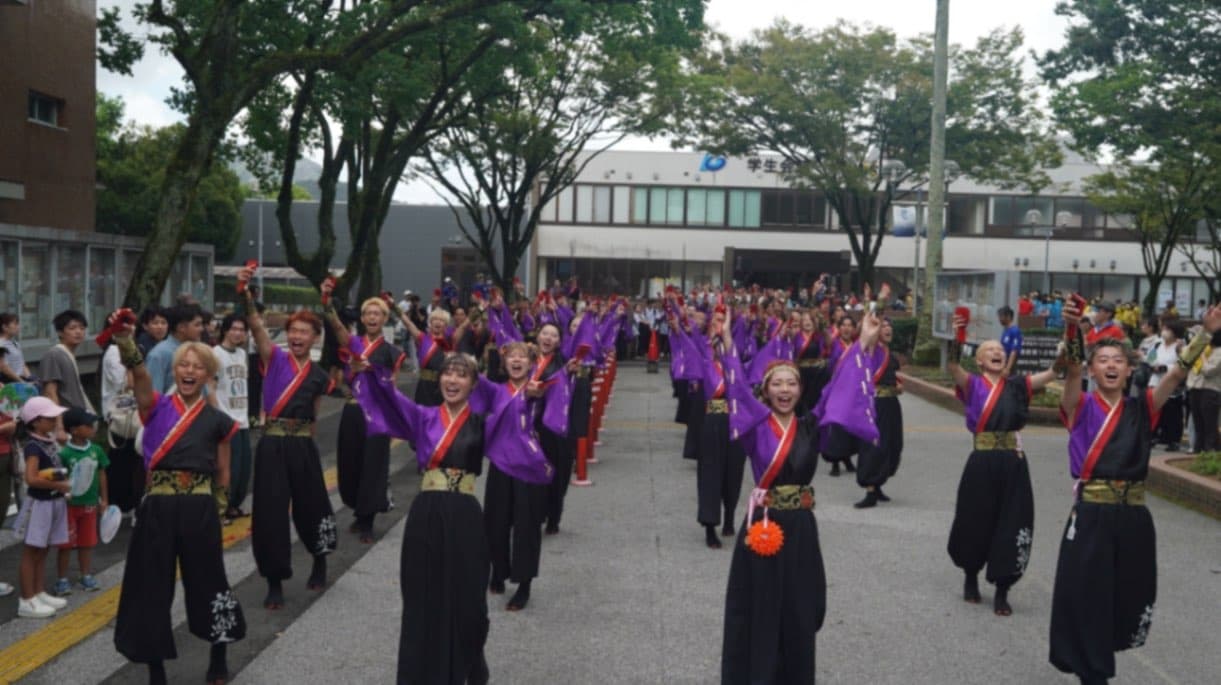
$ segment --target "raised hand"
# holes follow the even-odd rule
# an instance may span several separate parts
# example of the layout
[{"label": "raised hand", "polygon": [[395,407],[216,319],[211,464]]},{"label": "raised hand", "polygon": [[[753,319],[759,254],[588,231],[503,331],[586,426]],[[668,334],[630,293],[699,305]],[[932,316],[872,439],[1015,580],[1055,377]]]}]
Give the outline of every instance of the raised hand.
[{"label": "raised hand", "polygon": [[1205,311],[1202,322],[1204,329],[1211,333],[1221,329],[1221,305],[1214,305]]}]

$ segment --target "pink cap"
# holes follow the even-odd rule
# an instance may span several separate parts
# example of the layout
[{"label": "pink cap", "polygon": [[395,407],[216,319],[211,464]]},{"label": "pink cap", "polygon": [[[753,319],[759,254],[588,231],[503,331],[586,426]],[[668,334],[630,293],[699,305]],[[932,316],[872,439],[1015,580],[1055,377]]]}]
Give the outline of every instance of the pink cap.
[{"label": "pink cap", "polygon": [[68,409],[58,405],[49,398],[41,396],[37,396],[27,400],[23,405],[20,412],[20,418],[22,422],[28,424],[39,418],[55,418],[64,413]]}]

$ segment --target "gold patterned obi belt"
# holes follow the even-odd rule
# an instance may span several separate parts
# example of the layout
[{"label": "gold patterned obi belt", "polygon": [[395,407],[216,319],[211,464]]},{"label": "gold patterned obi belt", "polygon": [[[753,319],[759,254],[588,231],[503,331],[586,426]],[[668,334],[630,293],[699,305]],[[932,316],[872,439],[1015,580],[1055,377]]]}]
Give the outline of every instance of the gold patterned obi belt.
[{"label": "gold patterned obi belt", "polygon": [[814,490],[812,486],[804,485],[778,485],[769,489],[763,497],[763,506],[775,510],[794,510],[801,509],[812,510],[815,506]]},{"label": "gold patterned obi belt", "polygon": [[797,365],[800,368],[813,368],[820,369],[826,367],[826,359],[819,358],[817,359],[802,359],[798,360]]},{"label": "gold patterned obi belt", "polygon": [[574,375],[579,378],[587,378],[590,376],[592,367],[582,364],[577,369]]},{"label": "gold patterned obi belt", "polygon": [[212,474],[181,470],[152,470],[150,474],[150,479],[146,494],[155,496],[170,495],[212,495]]},{"label": "gold patterned obi belt", "polygon": [[313,433],[312,429],[314,421],[302,419],[269,418],[266,423],[264,432],[264,436],[298,437],[312,437]]},{"label": "gold patterned obi belt", "polygon": [[728,414],[728,404],[726,399],[713,399],[707,401],[705,407],[706,414]]},{"label": "gold patterned obi belt", "polygon": [[419,380],[423,381],[438,382],[439,380],[439,374],[436,370],[428,369],[420,369],[419,374]]},{"label": "gold patterned obi belt", "polygon": [[896,397],[899,395],[899,389],[897,386],[879,385],[875,389],[876,393],[875,396],[879,398]]},{"label": "gold patterned obi belt", "polygon": [[470,495],[474,495],[476,479],[475,474],[460,469],[448,468],[427,469],[423,474],[420,491],[447,491]]},{"label": "gold patterned obi belt", "polygon": [[1001,432],[990,432],[974,434],[974,449],[978,451],[1001,450],[1014,450],[1018,449],[1018,432]]},{"label": "gold patterned obi belt", "polygon": [[1083,483],[1079,495],[1080,501],[1089,503],[1102,504],[1143,506],[1145,502],[1145,481],[1101,480],[1090,480]]}]

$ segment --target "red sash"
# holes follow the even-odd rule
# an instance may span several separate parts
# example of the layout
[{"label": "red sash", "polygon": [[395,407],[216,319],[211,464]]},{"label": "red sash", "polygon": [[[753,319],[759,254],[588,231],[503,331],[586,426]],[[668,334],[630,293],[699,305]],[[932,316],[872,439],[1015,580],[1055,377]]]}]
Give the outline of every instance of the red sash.
[{"label": "red sash", "polygon": [[533,381],[539,381],[554,355],[550,354],[539,358],[535,371],[531,379]]},{"label": "red sash", "polygon": [[725,387],[725,376],[722,364],[718,361],[713,360],[713,365],[718,375],[718,383],[714,391],[714,399],[720,399],[724,397],[726,388]]},{"label": "red sash", "polygon": [[365,349],[359,356],[360,360],[367,362],[374,351],[384,343],[385,339],[379,336],[379,337],[370,342],[367,337],[364,339],[365,345]]},{"label": "red sash", "polygon": [[783,428],[774,414],[769,416],[768,423],[773,432],[780,441],[763,476],[761,477],[757,486],[759,489],[768,490],[786,462],[792,447],[796,433],[797,416],[793,416],[787,428]]},{"label": "red sash", "polygon": [[[304,381],[308,376],[311,369],[311,362],[307,361],[305,364],[298,368],[294,377],[287,387],[283,390],[268,414],[269,418],[277,418],[283,410],[293,395],[300,387]],[[286,353],[289,362],[295,366],[297,362],[296,358]]]},{"label": "red sash", "polygon": [[1108,410],[1106,417],[1098,433],[1094,438],[1089,448],[1079,477],[1082,482],[1090,479],[1094,468],[1104,449],[1109,442],[1121,418],[1124,400],[1120,399],[1113,407],[1109,407],[1100,395],[1094,394],[1095,401]]},{"label": "red sash", "polygon": [[873,373],[873,382],[875,386],[879,383],[882,377],[887,369],[889,364],[890,354],[888,347],[884,346],[881,347],[885,354],[883,357],[882,362],[877,370]]},{"label": "red sash", "polygon": [[811,334],[807,336],[805,341],[802,345],[796,356],[797,361],[798,360],[802,359],[804,354],[815,338],[815,334]]},{"label": "red sash", "polygon": [[[985,431],[986,424],[994,410],[1006,382],[1005,378],[1001,377],[996,384],[990,386],[990,390],[976,425],[975,433],[981,433]],[[989,383],[986,377],[982,375],[978,377],[985,383]]]},{"label": "red sash", "polygon": [[420,368],[427,368],[428,363],[438,350],[439,348],[444,349],[447,345],[447,341],[442,337],[434,337],[430,335],[429,336],[433,342],[424,358],[420,363]]},{"label": "red sash", "polygon": [[198,417],[207,403],[202,397],[198,398],[193,406],[187,409],[178,395],[174,394],[171,399],[174,407],[181,415],[150,459],[149,470],[154,469],[162,458],[167,454],[190,427]]},{"label": "red sash", "polygon": [[428,469],[437,468],[450,448],[457,434],[471,414],[469,404],[455,417],[451,418],[444,404],[439,409],[440,414],[445,430],[441,439],[434,449],[428,463]]}]

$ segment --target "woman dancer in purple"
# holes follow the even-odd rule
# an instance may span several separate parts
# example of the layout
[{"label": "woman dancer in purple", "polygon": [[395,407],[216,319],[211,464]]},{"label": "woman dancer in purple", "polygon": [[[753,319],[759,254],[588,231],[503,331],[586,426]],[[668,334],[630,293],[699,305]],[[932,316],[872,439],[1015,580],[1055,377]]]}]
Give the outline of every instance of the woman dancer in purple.
[{"label": "woman dancer in purple", "polygon": [[[822,455],[831,465],[830,476],[840,476],[841,463],[845,471],[852,473],[856,470],[851,457],[856,454],[859,448],[859,441],[840,427],[832,426],[828,431],[822,445]],[[836,322],[836,335],[827,346],[827,359],[825,372],[828,376],[833,375],[841,360],[843,360],[856,339],[858,331],[855,319],[848,315],[841,315]]]},{"label": "woman dancer in purple", "polygon": [[[423,475],[419,494],[414,499],[406,519],[401,558],[401,588],[403,603],[397,679],[399,683],[487,683],[490,673],[483,653],[489,626],[486,594],[489,580],[489,554],[482,513],[474,492],[484,455],[505,475],[536,485],[550,482],[553,470],[530,430],[525,396],[479,378],[474,358],[452,352],[444,358],[439,382],[444,401],[440,407],[424,407],[399,394],[386,374],[355,359],[353,391],[368,416],[370,434],[387,434],[413,442]],[[361,374],[366,367],[375,369],[373,374]]]},{"label": "woman dancer in purple", "polygon": [[[1033,531],[1034,505],[1028,465],[1021,447],[1018,433],[1026,424],[1031,395],[1056,378],[1053,367],[1033,375],[1004,377],[1005,353],[1000,341],[990,340],[979,345],[975,357],[980,374],[967,373],[959,364],[961,345],[952,344],[948,367],[955,382],[957,395],[965,406],[966,426],[973,436],[973,449],[965,465],[958,488],[955,512],[948,543],[948,552],[955,565],[964,570],[964,600],[978,604],[981,600],[978,582],[978,572],[987,565],[986,580],[996,585],[993,610],[997,616],[1010,616],[1012,610],[1007,600],[1008,590],[1020,579],[1029,561]],[[954,319],[956,329],[967,325],[961,318]]]},{"label": "woman dancer in purple", "polygon": [[758,401],[726,334],[725,375],[728,390],[731,436],[745,447],[756,483],[747,518],[734,547],[727,590],[722,659],[722,683],[813,683],[815,675],[815,634],[822,626],[826,608],[826,580],[814,512],[814,493],[810,483],[817,467],[819,434],[829,425],[839,425],[859,440],[876,440],[867,354],[878,336],[879,322],[871,313],[862,320],[862,339],[849,347],[847,359],[824,389],[824,397],[812,415],[795,413],[801,394],[800,370],[790,361],[775,361],[765,373]]},{"label": "woman dancer in purple", "polygon": [[229,440],[238,430],[237,423],[203,398],[203,387],[216,375],[218,362],[206,344],[185,341],[173,356],[174,393],[157,395],[134,338],[134,325],[114,337],[123,364],[131,371],[134,393],[144,426],[142,440],[149,485],[138,509],[125,563],[114,636],[116,649],[131,661],[148,664],[150,684],[166,683],[165,660],[177,657],[171,617],[177,568],[181,569],[189,632],[212,644],[206,681],[215,684],[228,680],[226,645],[245,637],[246,628],[243,613],[227,580],[223,561],[220,517],[226,509],[229,474]]},{"label": "woman dancer in purple", "polygon": [[1197,335],[1159,385],[1132,398],[1123,391],[1134,367],[1123,341],[1107,338],[1095,343],[1088,356],[1088,372],[1098,387],[1094,392],[1082,393],[1082,361],[1085,356],[1078,323],[1082,313],[1071,303],[1064,308],[1070,361],[1061,402],[1061,416],[1069,432],[1069,471],[1075,481],[1075,500],[1062,534],[1054,587],[1050,632],[1050,662],[1061,671],[1074,674],[1085,684],[1104,683],[1115,674],[1115,652],[1144,645],[1151,626],[1157,590],[1155,530],[1151,516],[1143,501],[1153,433],[1163,406],[1207,346],[1212,333],[1221,330],[1221,307],[1210,308],[1203,317],[1204,332]]},{"label": "woman dancer in purple", "polygon": [[[265,431],[256,448],[253,488],[252,548],[260,575],[267,579],[268,588],[263,607],[273,610],[282,608],[284,603],[282,581],[292,577],[290,527],[290,515],[301,542],[314,558],[306,589],[319,590],[325,587],[327,574],[326,556],[337,548],[336,524],[323,476],[320,453],[315,440],[315,422],[321,397],[333,390],[333,383],[325,371],[311,361],[311,351],[322,331],[322,320],[311,312],[302,310],[290,316],[286,323],[288,352],[273,343],[252,302],[248,302],[248,322],[258,350],[263,378],[263,406],[266,417]],[[243,268],[238,279],[249,280],[252,270]]]},{"label": "woman dancer in purple", "polygon": [[891,498],[882,491],[882,487],[897,471],[903,447],[903,418],[899,395],[901,391],[898,380],[899,360],[890,352],[889,345],[893,339],[893,327],[889,319],[883,318],[878,343],[874,348],[870,362],[875,393],[874,404],[879,436],[877,443],[861,443],[859,451],[859,461],[856,477],[857,484],[866,490],[864,499],[854,504],[855,508],[873,508],[879,502],[889,502]]}]

